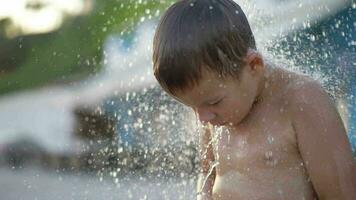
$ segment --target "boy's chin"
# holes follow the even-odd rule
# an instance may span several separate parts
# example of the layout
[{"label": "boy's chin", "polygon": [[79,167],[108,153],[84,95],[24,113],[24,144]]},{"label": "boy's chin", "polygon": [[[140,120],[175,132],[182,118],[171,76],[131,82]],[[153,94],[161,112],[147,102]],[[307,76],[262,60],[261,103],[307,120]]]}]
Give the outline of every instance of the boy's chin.
[{"label": "boy's chin", "polygon": [[223,122],[217,125],[219,126],[234,127],[238,126],[243,120],[238,120],[240,121],[231,121]]},{"label": "boy's chin", "polygon": [[214,123],[210,123],[214,126],[233,126],[233,123],[231,122],[218,122]]},{"label": "boy's chin", "polygon": [[215,121],[211,122],[207,122],[211,125],[216,126],[224,126],[228,127],[230,126],[234,126],[236,123],[229,121]]},{"label": "boy's chin", "polygon": [[209,122],[205,123],[202,124],[209,124],[213,126],[223,126],[227,123],[219,122]]}]

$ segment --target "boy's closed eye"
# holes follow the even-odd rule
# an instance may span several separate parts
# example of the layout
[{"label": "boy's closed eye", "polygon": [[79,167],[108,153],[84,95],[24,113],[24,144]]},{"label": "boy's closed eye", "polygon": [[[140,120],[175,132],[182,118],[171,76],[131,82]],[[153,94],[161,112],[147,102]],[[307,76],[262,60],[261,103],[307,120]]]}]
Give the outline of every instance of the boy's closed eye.
[{"label": "boy's closed eye", "polygon": [[220,98],[216,100],[209,103],[209,105],[214,106],[218,105],[219,104],[222,102],[223,98]]}]

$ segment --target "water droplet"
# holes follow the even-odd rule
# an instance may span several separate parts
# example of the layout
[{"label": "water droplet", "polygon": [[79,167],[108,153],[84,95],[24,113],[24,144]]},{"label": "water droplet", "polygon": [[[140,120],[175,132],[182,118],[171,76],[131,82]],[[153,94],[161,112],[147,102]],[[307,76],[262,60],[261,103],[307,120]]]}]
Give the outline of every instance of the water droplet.
[{"label": "water droplet", "polygon": [[267,140],[269,144],[272,144],[274,141],[274,137],[270,135],[268,135]]},{"label": "water droplet", "polygon": [[273,154],[273,152],[272,151],[269,151],[265,152],[265,159],[268,160],[272,160]]},{"label": "water droplet", "polygon": [[269,87],[269,83],[267,82],[265,82],[265,88],[268,88]]},{"label": "water droplet", "polygon": [[206,176],[204,177],[203,182],[201,187],[197,193],[197,195],[201,195],[204,187],[205,186],[207,181],[209,177],[213,171],[214,168],[218,165],[219,165],[219,162],[214,162],[216,163],[213,163],[210,167],[208,172]]},{"label": "water droplet", "polygon": [[316,39],[317,38],[313,35],[310,35],[310,39],[311,41],[315,41]]}]

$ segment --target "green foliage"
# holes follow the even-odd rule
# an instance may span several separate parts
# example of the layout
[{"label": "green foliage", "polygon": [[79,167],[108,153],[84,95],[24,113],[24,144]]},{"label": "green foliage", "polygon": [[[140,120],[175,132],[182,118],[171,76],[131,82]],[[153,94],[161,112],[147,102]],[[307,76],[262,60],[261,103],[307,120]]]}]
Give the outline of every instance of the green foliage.
[{"label": "green foliage", "polygon": [[68,82],[93,75],[99,71],[102,67],[103,42],[108,35],[115,34],[126,35],[133,31],[142,17],[151,15],[154,19],[157,10],[161,11],[167,7],[173,0],[98,0],[94,2],[94,10],[86,16],[82,16],[75,19],[66,21],[60,30],[42,37],[38,37],[27,42],[23,47],[24,55],[23,60],[15,71],[0,75],[0,94],[6,93],[11,91],[36,87],[61,82]]}]

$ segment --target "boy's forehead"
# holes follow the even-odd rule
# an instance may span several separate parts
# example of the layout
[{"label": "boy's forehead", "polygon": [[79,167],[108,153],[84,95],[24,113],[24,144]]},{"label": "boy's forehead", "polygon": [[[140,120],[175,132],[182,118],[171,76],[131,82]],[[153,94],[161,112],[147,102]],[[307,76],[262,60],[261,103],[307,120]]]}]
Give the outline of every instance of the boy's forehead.
[{"label": "boy's forehead", "polygon": [[199,81],[199,85],[195,88],[201,92],[205,93],[215,89],[221,89],[226,84],[228,80],[232,78],[233,77],[225,77],[216,73],[212,72],[204,72],[200,80]]},{"label": "boy's forehead", "polygon": [[218,75],[208,74],[202,76],[197,85],[195,85],[182,91],[177,91],[174,96],[177,100],[185,104],[200,104],[205,103],[205,101],[213,100],[221,92],[221,88],[224,87],[225,83],[224,79],[220,76]]},{"label": "boy's forehead", "polygon": [[191,93],[199,95],[203,95],[208,94],[214,92],[214,91],[220,84],[224,84],[225,81],[224,80],[221,76],[215,73],[209,72],[204,72],[199,80],[197,84],[188,89],[187,90],[187,91],[183,93]]}]

